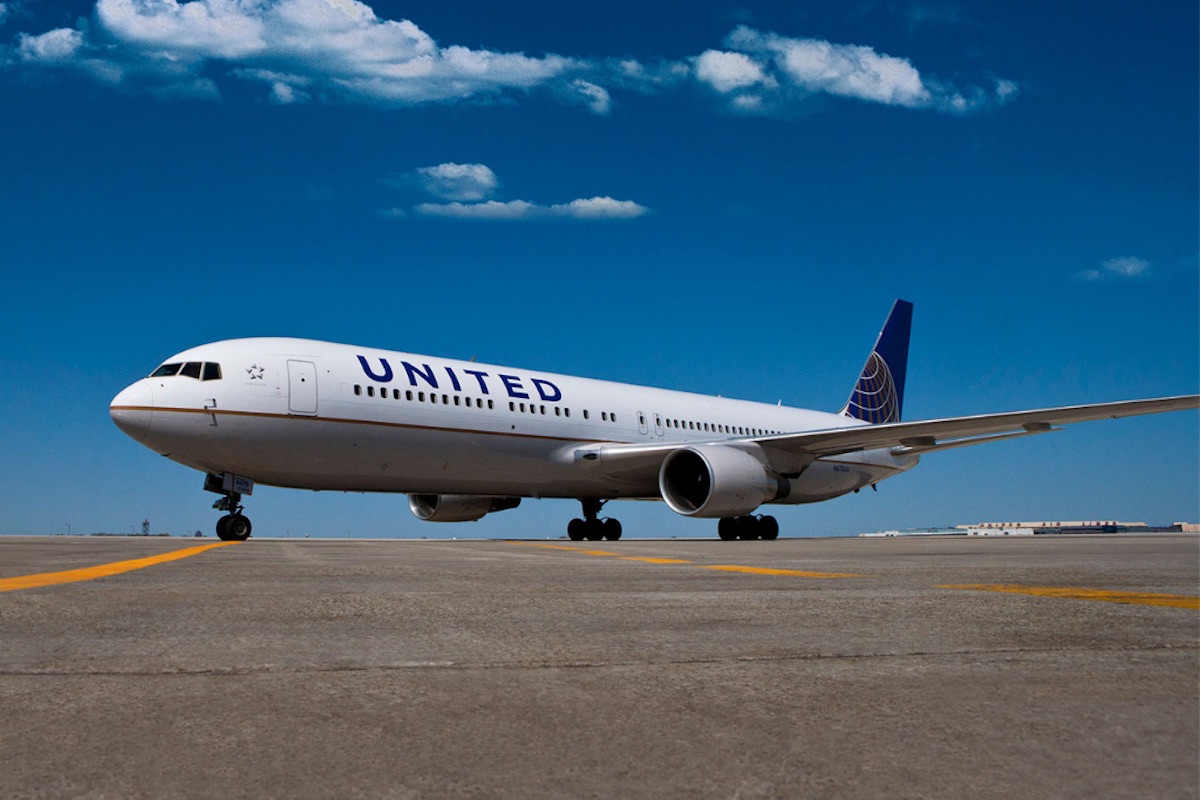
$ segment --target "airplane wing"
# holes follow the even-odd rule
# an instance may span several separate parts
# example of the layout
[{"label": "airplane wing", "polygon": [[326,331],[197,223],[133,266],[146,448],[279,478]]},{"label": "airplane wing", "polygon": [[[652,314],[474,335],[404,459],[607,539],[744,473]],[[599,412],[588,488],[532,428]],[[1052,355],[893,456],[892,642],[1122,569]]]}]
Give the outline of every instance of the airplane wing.
[{"label": "airplane wing", "polygon": [[835,428],[758,437],[716,439],[706,442],[655,444],[606,444],[574,449],[576,462],[599,461],[605,472],[618,477],[643,477],[656,470],[669,452],[684,446],[730,446],[745,449],[760,448],[772,466],[782,473],[799,472],[817,458],[868,450],[889,449],[896,455],[913,455],[1059,430],[1056,425],[1200,408],[1200,394],[967,416],[930,420],[869,425],[858,424]]}]

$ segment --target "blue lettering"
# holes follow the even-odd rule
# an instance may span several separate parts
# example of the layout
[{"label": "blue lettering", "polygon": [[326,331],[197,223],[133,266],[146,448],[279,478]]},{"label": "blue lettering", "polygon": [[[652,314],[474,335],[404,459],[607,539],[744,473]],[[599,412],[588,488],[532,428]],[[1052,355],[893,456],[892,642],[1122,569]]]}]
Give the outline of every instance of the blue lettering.
[{"label": "blue lettering", "polygon": [[366,360],[362,355],[358,355],[357,358],[363,370],[368,377],[377,382],[386,383],[392,381],[394,375],[391,367],[385,358],[379,358],[383,371],[382,375],[375,374],[371,369]]},{"label": "blue lettering", "polygon": [[555,402],[562,399],[562,394],[560,389],[555,385],[547,380],[534,378],[531,380],[542,400],[548,402]]},{"label": "blue lettering", "polygon": [[447,366],[445,369],[449,376],[454,390],[457,391],[461,391],[462,388],[459,381],[457,377],[451,368]]},{"label": "blue lettering", "polygon": [[523,391],[523,387],[518,377],[509,375],[500,374],[499,377],[506,389],[510,397],[529,399],[529,395]]},{"label": "blue lettering", "polygon": [[491,394],[490,393],[487,386],[483,378],[489,375],[489,374],[485,372],[473,370],[463,370],[466,374],[475,376],[478,382],[481,392],[485,395]]},{"label": "blue lettering", "polygon": [[406,372],[411,386],[417,386],[416,378],[419,376],[432,388],[438,388],[438,384],[433,372],[433,368],[426,364],[422,364],[423,370],[407,362],[402,362]]}]

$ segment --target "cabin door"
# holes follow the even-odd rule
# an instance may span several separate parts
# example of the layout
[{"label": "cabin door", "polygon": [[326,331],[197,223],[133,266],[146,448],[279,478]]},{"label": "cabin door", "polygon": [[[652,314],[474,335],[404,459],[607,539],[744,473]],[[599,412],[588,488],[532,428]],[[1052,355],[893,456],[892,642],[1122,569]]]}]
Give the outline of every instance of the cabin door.
[{"label": "cabin door", "polygon": [[315,366],[312,362],[295,360],[288,360],[289,394],[289,411],[294,414],[317,414],[317,380]]}]

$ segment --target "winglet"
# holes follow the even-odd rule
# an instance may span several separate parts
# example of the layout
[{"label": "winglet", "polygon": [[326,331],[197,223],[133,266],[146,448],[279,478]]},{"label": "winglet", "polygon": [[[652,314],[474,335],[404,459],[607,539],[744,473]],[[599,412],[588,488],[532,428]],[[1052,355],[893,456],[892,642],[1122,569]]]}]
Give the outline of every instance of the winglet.
[{"label": "winglet", "polygon": [[913,304],[897,298],[841,415],[873,423],[897,422],[901,419],[913,308]]}]

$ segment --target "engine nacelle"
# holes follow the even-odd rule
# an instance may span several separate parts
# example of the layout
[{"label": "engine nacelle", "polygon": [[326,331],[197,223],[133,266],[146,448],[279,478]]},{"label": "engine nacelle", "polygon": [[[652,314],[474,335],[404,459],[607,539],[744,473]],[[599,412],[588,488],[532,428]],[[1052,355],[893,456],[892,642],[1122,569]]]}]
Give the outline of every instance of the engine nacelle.
[{"label": "engine nacelle", "polygon": [[723,445],[683,447],[669,454],[660,468],[659,485],[661,495],[670,508],[679,514],[692,517],[721,518],[749,514],[763,503],[786,496],[790,487],[786,480],[773,474],[761,461],[743,450]]},{"label": "engine nacelle", "polygon": [[520,504],[520,498],[474,496],[465,495],[409,494],[410,509],[415,516],[424,521],[439,522],[452,522],[475,521],[490,513],[515,508]]}]

